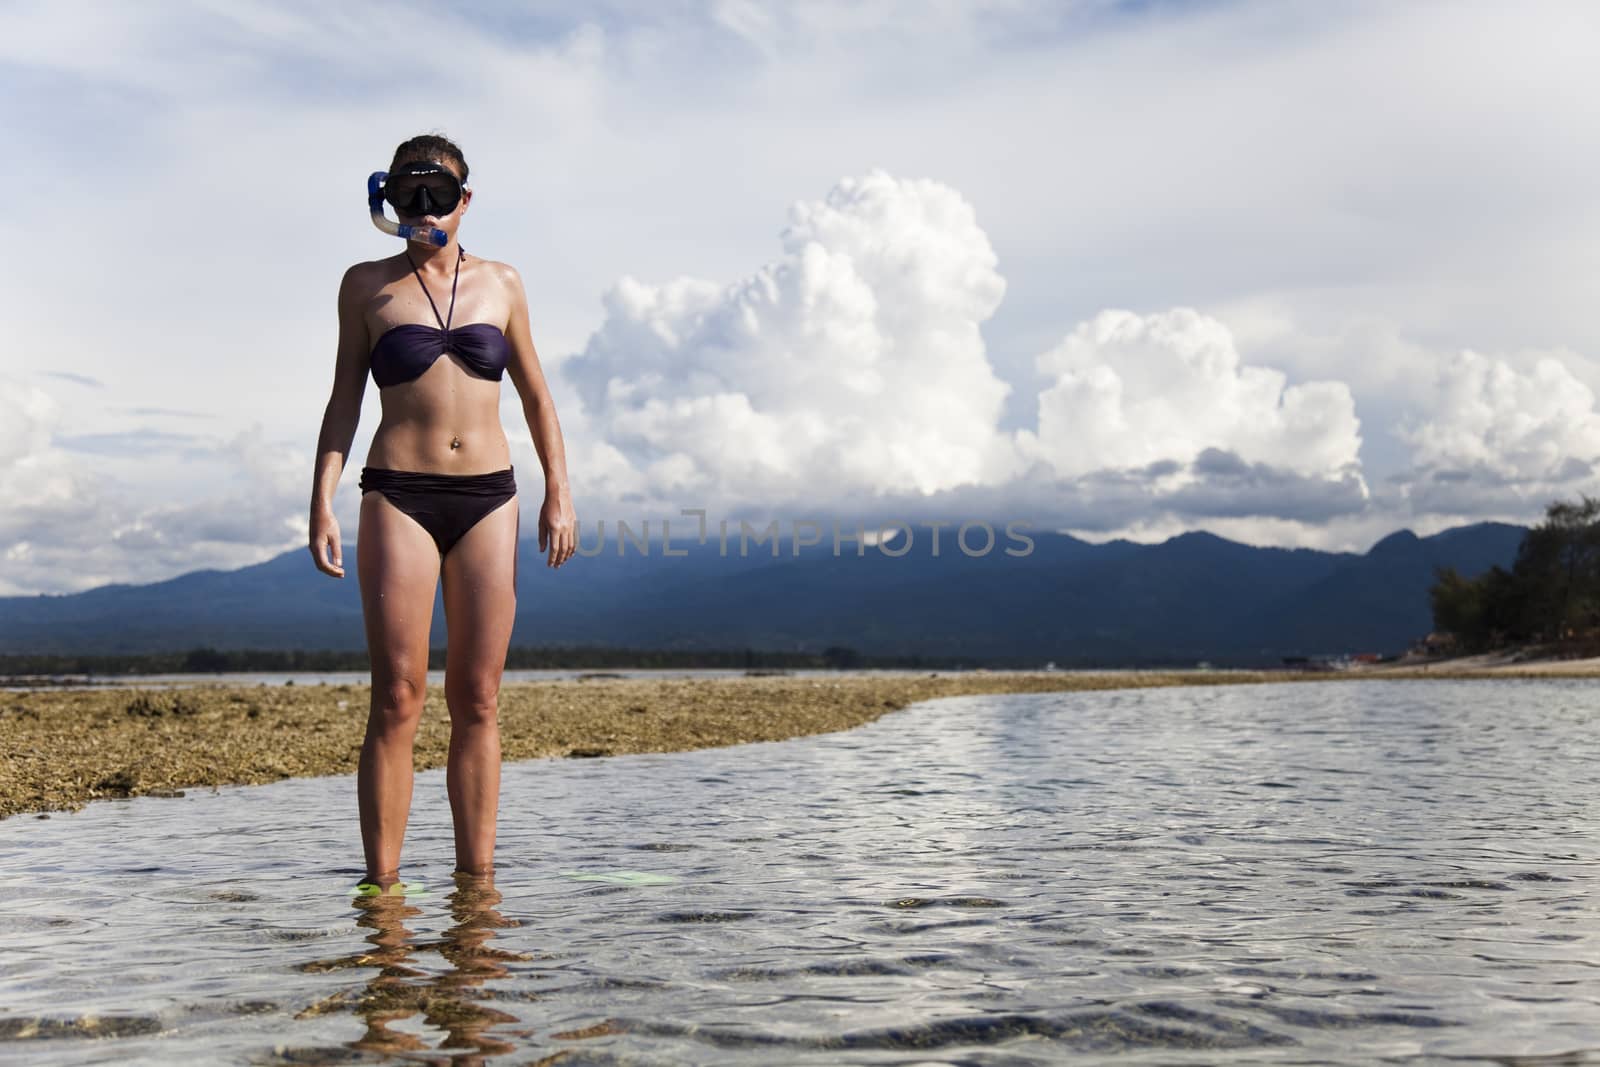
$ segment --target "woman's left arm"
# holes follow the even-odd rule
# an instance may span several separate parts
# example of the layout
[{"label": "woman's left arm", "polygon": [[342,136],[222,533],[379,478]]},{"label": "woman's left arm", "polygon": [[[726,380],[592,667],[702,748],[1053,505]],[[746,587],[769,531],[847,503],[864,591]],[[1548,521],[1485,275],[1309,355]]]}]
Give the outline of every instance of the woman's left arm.
[{"label": "woman's left arm", "polygon": [[520,274],[508,264],[499,264],[503,280],[512,299],[507,337],[511,350],[507,370],[520,397],[525,418],[543,469],[546,489],[538,527],[538,543],[541,551],[548,551],[547,566],[559,567],[573,556],[576,547],[577,527],[566,467],[564,447],[559,421],[532,339],[527,298]]}]

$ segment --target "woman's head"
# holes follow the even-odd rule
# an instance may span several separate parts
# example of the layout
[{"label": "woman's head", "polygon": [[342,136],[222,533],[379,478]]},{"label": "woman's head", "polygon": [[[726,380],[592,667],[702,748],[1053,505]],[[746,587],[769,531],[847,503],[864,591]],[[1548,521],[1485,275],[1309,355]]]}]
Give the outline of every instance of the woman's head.
[{"label": "woman's head", "polygon": [[408,163],[435,161],[447,165],[464,185],[468,182],[468,167],[460,148],[442,135],[426,134],[414,137],[400,144],[396,149],[389,169],[393,171]]},{"label": "woman's head", "polygon": [[403,220],[432,220],[430,224],[454,234],[472,194],[467,182],[468,168],[461,150],[453,142],[439,135],[429,134],[411,138],[397,146],[388,174],[386,197]]}]

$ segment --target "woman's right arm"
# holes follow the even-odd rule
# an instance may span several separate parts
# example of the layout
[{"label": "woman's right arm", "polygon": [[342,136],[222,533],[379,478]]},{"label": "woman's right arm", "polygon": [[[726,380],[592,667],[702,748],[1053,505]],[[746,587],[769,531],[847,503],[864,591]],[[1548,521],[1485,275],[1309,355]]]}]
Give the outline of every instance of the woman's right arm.
[{"label": "woman's right arm", "polygon": [[334,381],[319,435],[310,510],[309,547],[318,569],[334,577],[344,577],[339,528],[331,505],[353,441],[359,418],[368,371],[369,345],[364,309],[367,297],[363,276],[364,263],[349,267],[341,282],[338,297],[338,340]]}]

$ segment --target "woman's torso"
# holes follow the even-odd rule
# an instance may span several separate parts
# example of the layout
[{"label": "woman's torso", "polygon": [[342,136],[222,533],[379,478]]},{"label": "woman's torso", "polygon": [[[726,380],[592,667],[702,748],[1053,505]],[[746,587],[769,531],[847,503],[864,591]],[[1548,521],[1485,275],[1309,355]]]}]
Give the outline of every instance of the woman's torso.
[{"label": "woman's torso", "polygon": [[[379,388],[382,416],[367,455],[366,466],[435,473],[474,474],[504,469],[510,465],[509,447],[499,417],[500,381],[475,375],[459,354],[448,350],[416,378]],[[510,317],[509,297],[493,263],[467,253],[461,260],[452,313],[450,307],[453,266],[446,272],[442,285],[436,276],[427,279],[427,294],[404,254],[374,263],[372,290],[365,304],[369,365],[384,335],[397,326],[412,324],[436,328],[445,318],[453,332],[469,324],[487,323],[504,332]]]}]

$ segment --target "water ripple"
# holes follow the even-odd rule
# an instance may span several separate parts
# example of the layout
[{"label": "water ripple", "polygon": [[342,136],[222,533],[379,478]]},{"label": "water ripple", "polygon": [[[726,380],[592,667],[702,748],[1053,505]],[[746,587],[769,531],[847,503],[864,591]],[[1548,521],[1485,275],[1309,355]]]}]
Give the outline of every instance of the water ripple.
[{"label": "water ripple", "polygon": [[1542,1064],[1594,1062],[1600,1043],[1600,926],[1595,923],[1600,804],[1592,787],[1591,726],[1600,719],[1600,689],[1580,682],[1517,682],[1299,685],[952,698],[906,709],[848,733],[685,753],[542,761],[505,768],[497,884],[451,883],[451,828],[441,772],[419,774],[405,859],[422,896],[352,899],[360,849],[351,779],[327,778],[97,803],[76,814],[0,823],[0,1058],[39,1063],[511,1062],[576,1064],[953,1064],[1012,1067],[1104,1054],[1126,1064],[1348,1062]]}]

